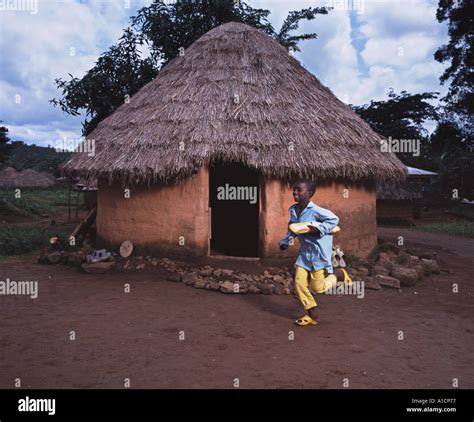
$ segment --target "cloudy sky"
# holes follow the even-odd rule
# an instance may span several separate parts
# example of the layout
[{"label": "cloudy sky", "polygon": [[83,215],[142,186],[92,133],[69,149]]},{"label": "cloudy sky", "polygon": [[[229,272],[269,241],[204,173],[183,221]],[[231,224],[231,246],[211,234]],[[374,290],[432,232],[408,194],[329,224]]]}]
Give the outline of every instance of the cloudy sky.
[{"label": "cloudy sky", "polygon": [[[58,77],[68,79],[68,73],[79,78],[92,67],[98,56],[116,42],[138,8],[149,4],[152,0],[37,0],[37,9],[34,0],[0,0],[0,118],[9,129],[12,139],[45,146],[54,143],[59,139],[76,139],[81,136],[81,122],[84,117],[70,117],[51,105],[48,100],[59,96],[54,81]],[[270,21],[278,29],[289,11],[312,6],[332,5],[336,8],[327,15],[301,25],[299,32],[316,32],[319,39],[301,42],[300,46],[302,51],[295,56],[344,102],[358,105],[386,97],[387,90],[392,86],[397,92],[404,90],[413,93],[428,91],[446,92],[446,88],[439,85],[439,77],[445,66],[433,60],[433,52],[447,41],[447,27],[436,21],[437,0],[248,0],[250,6],[272,10]],[[15,1],[27,5],[27,10],[4,10]]]}]

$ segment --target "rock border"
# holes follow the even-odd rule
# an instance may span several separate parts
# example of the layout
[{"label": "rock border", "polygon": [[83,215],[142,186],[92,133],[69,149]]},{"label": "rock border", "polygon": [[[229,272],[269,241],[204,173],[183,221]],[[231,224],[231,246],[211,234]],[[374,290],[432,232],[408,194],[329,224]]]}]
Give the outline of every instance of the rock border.
[{"label": "rock border", "polygon": [[[261,274],[256,275],[228,269],[215,268],[209,265],[203,266],[194,266],[184,262],[170,259],[165,257],[159,258],[151,256],[132,256],[124,258],[114,252],[106,262],[92,263],[85,262],[86,251],[82,250],[69,252],[53,250],[44,250],[38,258],[38,263],[57,264],[65,263],[79,268],[86,273],[101,274],[113,271],[128,272],[144,269],[148,267],[158,267],[163,273],[163,278],[168,281],[179,282],[197,289],[204,289],[218,291],[227,294],[266,294],[287,295],[294,294],[294,273],[293,268],[278,268],[270,267]],[[352,267],[346,268],[354,281],[363,281],[365,289],[378,290],[385,288],[397,289],[415,286],[419,280],[426,276],[451,271],[444,269],[446,263],[442,263],[442,271],[436,257],[436,252],[430,251],[422,251],[406,248],[402,248],[392,243],[380,243],[374,250],[368,259],[364,260],[353,258]]]}]

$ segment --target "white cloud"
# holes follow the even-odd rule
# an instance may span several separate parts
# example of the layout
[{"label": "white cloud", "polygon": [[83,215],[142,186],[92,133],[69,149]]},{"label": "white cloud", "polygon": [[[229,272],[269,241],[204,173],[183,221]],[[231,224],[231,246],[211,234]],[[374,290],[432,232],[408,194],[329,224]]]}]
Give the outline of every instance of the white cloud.
[{"label": "white cloud", "polygon": [[367,65],[389,65],[396,68],[404,68],[413,65],[422,61],[425,62],[433,61],[433,53],[438,46],[437,39],[425,34],[410,33],[398,37],[390,38],[372,38],[368,40],[361,55]]},{"label": "white cloud", "polygon": [[437,0],[365,0],[364,13],[359,14],[358,18],[361,24],[360,31],[368,38],[382,38],[386,36],[395,37],[401,35],[399,34],[425,31],[429,32],[434,31],[435,33],[439,31],[440,26],[435,17],[437,6]]},{"label": "white cloud", "polygon": [[80,139],[80,133],[74,130],[70,130],[63,122],[58,122],[52,121],[45,125],[27,124],[29,125],[8,125],[11,133],[9,135],[13,141],[25,139],[29,139],[29,142],[40,146],[47,146],[49,145],[54,146],[65,139],[68,140]]},{"label": "white cloud", "polygon": [[[68,72],[79,78],[93,66],[99,55],[117,41],[137,8],[149,4],[152,0],[129,0],[133,9],[126,9],[127,0],[39,0],[38,14],[34,15],[28,12],[0,12],[0,73],[0,117],[10,129],[12,136],[44,144],[65,134],[69,137],[80,136],[82,116],[74,118],[66,115],[48,103],[51,98],[60,96],[54,82],[55,77],[68,78]],[[440,24],[434,19],[438,0],[352,0],[363,7],[363,14],[344,10],[333,10],[327,15],[318,15],[314,21],[302,22],[298,33],[316,32],[319,39],[300,42],[301,52],[295,56],[343,101],[358,104],[385,98],[388,88],[392,87],[397,91],[405,90],[409,92],[438,91],[445,92],[446,88],[439,87],[439,78],[445,66],[434,61],[432,53],[448,39],[446,25]],[[345,3],[337,0],[248,0],[251,7],[271,9],[270,21],[278,30],[289,11],[310,7]],[[21,96],[21,103],[15,102],[15,95]],[[75,56],[70,55],[71,48],[75,48]]]},{"label": "white cloud", "polygon": [[[8,11],[0,12],[0,48],[2,55],[0,61],[2,81],[0,85],[0,108],[2,112],[0,117],[10,129],[12,135],[33,141],[43,138],[43,134],[35,136],[30,129],[40,123],[53,126],[55,121],[63,120],[78,136],[81,131],[81,118],[66,117],[61,110],[52,106],[48,100],[61,95],[53,81],[57,78],[69,79],[68,73],[79,78],[93,66],[99,55],[119,39],[122,33],[122,29],[127,25],[130,9],[125,9],[123,1],[103,1],[98,0],[85,3],[72,0],[39,0],[37,15],[24,11]],[[51,136],[56,136],[56,129],[52,128]]]},{"label": "white cloud", "polygon": [[437,0],[374,0],[366,1],[364,13],[356,16],[359,25],[358,32],[367,40],[359,55],[368,69],[368,75],[360,80],[362,89],[356,90],[355,104],[366,103],[373,99],[383,99],[388,88],[392,87],[397,91],[405,90],[411,93],[430,91],[438,91],[445,92],[445,87],[440,87],[439,78],[445,66],[435,61],[433,55],[437,48],[447,41],[447,27],[437,22],[436,16]]},{"label": "white cloud", "polygon": [[446,91],[439,84],[439,78],[445,66],[435,61],[433,55],[436,49],[446,41],[446,26],[438,23],[435,18],[437,1],[405,0],[365,0],[363,4],[363,13],[355,13],[351,14],[347,11],[333,11],[326,17],[322,17],[313,27],[320,37],[314,44],[313,51],[304,50],[302,56],[303,61],[309,64],[308,69],[313,71],[341,100],[357,105],[376,100],[385,99],[388,89],[392,87],[397,91],[405,90],[411,93],[430,91]]}]

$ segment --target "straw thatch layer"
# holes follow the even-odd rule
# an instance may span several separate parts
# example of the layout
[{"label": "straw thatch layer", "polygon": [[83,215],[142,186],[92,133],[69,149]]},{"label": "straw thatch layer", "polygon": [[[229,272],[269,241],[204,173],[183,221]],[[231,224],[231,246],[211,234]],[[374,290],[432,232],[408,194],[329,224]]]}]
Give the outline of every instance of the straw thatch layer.
[{"label": "straw thatch layer", "polygon": [[20,172],[11,167],[9,167],[0,172],[0,187],[50,187],[56,185],[56,179],[52,174],[45,172],[39,172],[32,169],[26,169]]},{"label": "straw thatch layer", "polygon": [[263,175],[285,179],[303,176],[318,180],[340,178],[352,181],[363,179],[389,180],[405,178],[406,169],[394,154],[380,152],[380,139],[352,109],[340,101],[278,43],[265,33],[241,23],[227,23],[208,32],[186,50],[184,56],[175,59],[159,72],[158,76],[112,114],[101,122],[88,138],[95,141],[95,156],[91,157],[86,153],[76,153],[61,169],[70,176],[102,177],[111,182],[118,179],[124,183],[148,181],[174,182],[197,172],[200,167],[216,161],[237,162],[259,170]]},{"label": "straw thatch layer", "polygon": [[15,187],[49,187],[54,186],[56,182],[54,177],[48,176],[32,169],[26,169],[18,173],[17,177],[13,181]]},{"label": "straw thatch layer", "polygon": [[0,187],[8,186],[12,186],[13,184],[14,179],[18,176],[18,172],[15,168],[11,167],[8,167],[0,171]]}]

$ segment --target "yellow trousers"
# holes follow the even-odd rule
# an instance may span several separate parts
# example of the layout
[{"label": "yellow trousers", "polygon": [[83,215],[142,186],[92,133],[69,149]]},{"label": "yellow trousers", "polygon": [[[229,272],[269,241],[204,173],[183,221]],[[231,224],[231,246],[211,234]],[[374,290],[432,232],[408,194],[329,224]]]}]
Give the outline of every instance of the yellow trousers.
[{"label": "yellow trousers", "polygon": [[323,293],[332,288],[337,283],[337,279],[335,275],[331,274],[326,277],[324,275],[324,269],[313,271],[309,271],[296,265],[295,284],[295,291],[305,310],[318,306],[311,292],[316,293]]}]

